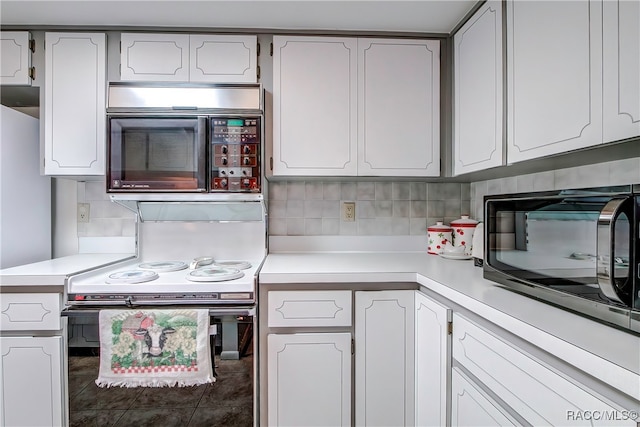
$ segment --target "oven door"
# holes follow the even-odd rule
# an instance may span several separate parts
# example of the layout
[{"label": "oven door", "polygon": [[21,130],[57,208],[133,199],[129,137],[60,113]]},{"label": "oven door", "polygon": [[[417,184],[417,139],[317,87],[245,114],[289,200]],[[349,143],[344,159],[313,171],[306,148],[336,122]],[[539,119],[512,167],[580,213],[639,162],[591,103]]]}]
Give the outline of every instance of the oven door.
[{"label": "oven door", "polygon": [[180,117],[176,116],[165,117],[117,116],[109,116],[108,122],[109,145],[107,191],[112,192],[207,192],[206,144],[207,118],[203,116]]}]

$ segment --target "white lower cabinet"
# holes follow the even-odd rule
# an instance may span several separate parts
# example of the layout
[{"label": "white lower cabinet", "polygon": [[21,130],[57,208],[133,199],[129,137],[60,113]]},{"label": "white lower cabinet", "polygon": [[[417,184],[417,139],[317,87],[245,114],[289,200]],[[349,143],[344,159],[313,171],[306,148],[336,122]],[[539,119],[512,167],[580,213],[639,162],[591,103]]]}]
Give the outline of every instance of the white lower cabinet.
[{"label": "white lower cabinet", "polygon": [[267,372],[264,390],[267,414],[262,415],[262,426],[429,426],[584,425],[637,426],[633,417],[638,404],[628,396],[562,360],[490,322],[426,290],[365,290],[348,288],[340,290],[305,290],[267,291],[267,329],[260,334],[266,345],[261,357]]},{"label": "white lower cabinet", "polygon": [[60,319],[61,293],[2,293],[0,300],[0,426],[14,427],[21,426],[62,426],[68,424],[67,398],[66,393],[65,344],[66,322]]},{"label": "white lower cabinet", "polygon": [[[267,378],[267,396],[268,426],[350,426],[352,417],[351,405],[352,397],[352,290],[287,290],[283,291],[268,291],[267,296],[267,320],[268,334],[266,338]],[[326,328],[334,328],[332,332],[326,332]],[[335,332],[335,327],[343,330]],[[283,333],[281,328],[288,328]]]},{"label": "white lower cabinet", "polygon": [[355,410],[356,426],[404,426],[413,425],[415,421],[414,406],[415,386],[414,321],[415,317],[414,300],[414,291],[364,291],[355,293]]},{"label": "white lower cabinet", "polygon": [[[534,425],[596,425],[637,426],[635,421],[623,415],[634,408],[623,408],[609,401],[579,382],[523,349],[457,313],[454,317],[452,356],[455,364],[459,364],[474,377],[473,384],[459,382],[452,390],[452,421],[452,425],[468,425],[460,416],[464,413],[465,418],[470,413],[480,414],[485,411],[487,418],[498,413],[515,414],[525,422]],[[494,400],[477,398],[479,390],[489,390]],[[496,423],[503,425],[494,416]]]},{"label": "white lower cabinet", "polygon": [[458,368],[453,368],[451,376],[451,427],[459,427],[476,425],[481,426],[498,426],[518,425],[490,396],[476,385]]},{"label": "white lower cabinet", "polygon": [[351,426],[351,333],[309,333],[307,334],[269,334],[268,339],[268,403],[269,425],[274,426]]},{"label": "white lower cabinet", "polygon": [[22,426],[61,426],[66,424],[66,419],[63,368],[64,345],[62,336],[44,337],[4,337],[0,338],[0,384],[2,388],[0,407],[0,425],[13,427]]},{"label": "white lower cabinet", "polygon": [[[447,424],[448,371],[450,364],[450,337],[448,333],[451,310],[418,291],[412,290],[370,291],[333,290],[325,291],[310,290],[306,291],[268,291],[267,380],[268,426],[341,426],[354,424],[360,426],[431,426]],[[353,317],[355,332],[326,332],[327,327],[351,330]],[[355,357],[352,356],[352,336],[354,343]],[[352,318],[351,304],[355,310]]]},{"label": "white lower cabinet", "polygon": [[369,426],[423,426],[446,425],[447,417],[447,373],[450,357],[448,327],[451,316],[450,309],[419,292],[411,290],[391,291],[364,291],[355,293],[355,417],[356,425]]},{"label": "white lower cabinet", "polygon": [[448,372],[450,367],[451,353],[451,336],[449,332],[449,328],[452,317],[451,309],[419,292],[415,292],[415,426],[441,426],[448,425],[447,420]]}]

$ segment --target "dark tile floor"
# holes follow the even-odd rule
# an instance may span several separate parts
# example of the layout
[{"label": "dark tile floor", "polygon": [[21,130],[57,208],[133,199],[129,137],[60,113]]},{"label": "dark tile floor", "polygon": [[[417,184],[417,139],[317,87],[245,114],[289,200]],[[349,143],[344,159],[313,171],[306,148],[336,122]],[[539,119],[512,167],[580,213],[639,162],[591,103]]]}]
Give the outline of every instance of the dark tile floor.
[{"label": "dark tile floor", "polygon": [[240,360],[220,360],[216,354],[216,382],[208,385],[188,387],[160,388],[100,388],[95,385],[99,367],[99,356],[69,355],[69,392],[70,426],[84,427],[93,426],[178,427],[253,426],[253,355],[244,355]]}]

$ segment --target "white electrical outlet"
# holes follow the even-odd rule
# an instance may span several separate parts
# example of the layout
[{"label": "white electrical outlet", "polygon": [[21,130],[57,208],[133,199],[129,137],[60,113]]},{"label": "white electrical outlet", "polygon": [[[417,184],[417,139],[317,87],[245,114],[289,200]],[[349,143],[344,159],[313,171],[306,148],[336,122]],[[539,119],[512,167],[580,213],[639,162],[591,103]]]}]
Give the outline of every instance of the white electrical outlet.
[{"label": "white electrical outlet", "polygon": [[342,215],[343,221],[350,222],[355,221],[355,202],[343,202],[343,203]]},{"label": "white electrical outlet", "polygon": [[78,222],[87,223],[90,221],[90,204],[88,203],[78,203],[77,212],[77,220]]}]

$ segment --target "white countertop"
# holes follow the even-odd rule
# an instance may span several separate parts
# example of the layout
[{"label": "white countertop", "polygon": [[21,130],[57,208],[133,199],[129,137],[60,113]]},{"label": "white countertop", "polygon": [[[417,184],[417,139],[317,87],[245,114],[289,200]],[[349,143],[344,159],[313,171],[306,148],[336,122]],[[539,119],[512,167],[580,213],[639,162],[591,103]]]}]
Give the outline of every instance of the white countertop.
[{"label": "white countertop", "polygon": [[[299,253],[270,253],[260,271],[259,284],[323,284],[386,282],[415,282],[515,334],[640,400],[640,337],[599,323],[504,289],[496,283],[483,278],[482,268],[474,267],[472,260],[451,260],[420,252],[359,252],[315,252]],[[597,359],[603,359],[611,363],[605,371],[601,369],[603,363]]]},{"label": "white countertop", "polygon": [[3,288],[10,287],[21,287],[64,286],[66,278],[70,275],[85,271],[116,262],[135,256],[135,254],[123,253],[101,253],[97,254],[80,254],[57,258],[45,261],[8,268],[0,270],[0,284]]}]

